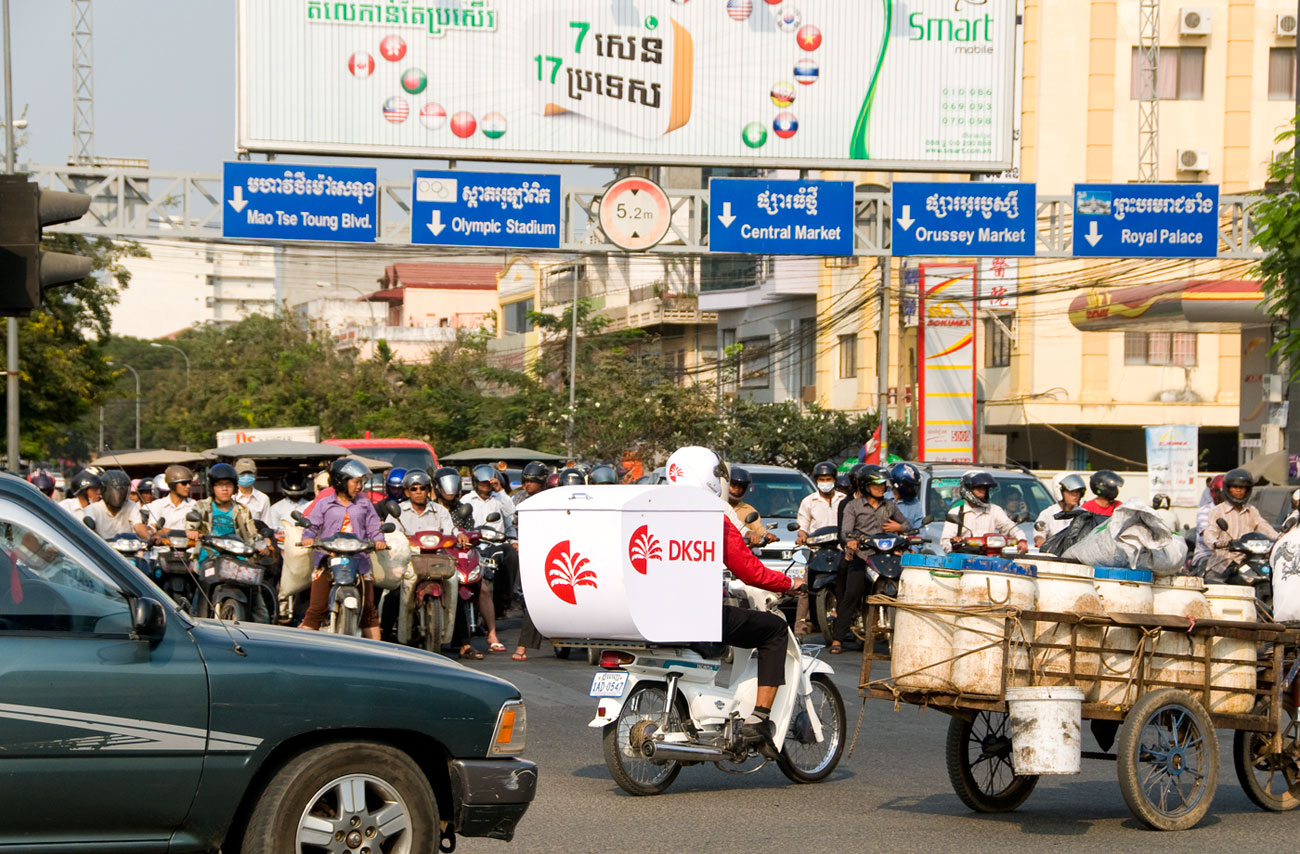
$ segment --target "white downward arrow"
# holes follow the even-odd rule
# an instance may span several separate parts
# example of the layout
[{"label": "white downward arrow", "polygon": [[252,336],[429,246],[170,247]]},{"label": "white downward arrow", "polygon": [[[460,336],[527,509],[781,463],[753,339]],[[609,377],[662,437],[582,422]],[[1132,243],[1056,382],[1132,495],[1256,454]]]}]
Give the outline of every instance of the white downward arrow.
[{"label": "white downward arrow", "polygon": [[242,186],[236,186],[233,190],[233,194],[234,198],[227,203],[239,214],[247,206],[248,202],[244,199]]},{"label": "white downward arrow", "polygon": [[723,204],[723,213],[718,218],[724,227],[728,227],[735,221],[736,217],[731,214],[732,209],[730,201]]},{"label": "white downward arrow", "polygon": [[1098,230],[1098,223],[1095,219],[1090,222],[1089,229],[1085,237],[1090,246],[1095,247],[1102,237]]},{"label": "white downward arrow", "polygon": [[435,209],[432,213],[432,217],[431,221],[427,226],[432,233],[437,237],[446,226],[441,222],[441,211]]},{"label": "white downward arrow", "polygon": [[901,207],[902,215],[895,220],[904,231],[908,230],[915,220],[910,217],[910,205],[904,205]]}]

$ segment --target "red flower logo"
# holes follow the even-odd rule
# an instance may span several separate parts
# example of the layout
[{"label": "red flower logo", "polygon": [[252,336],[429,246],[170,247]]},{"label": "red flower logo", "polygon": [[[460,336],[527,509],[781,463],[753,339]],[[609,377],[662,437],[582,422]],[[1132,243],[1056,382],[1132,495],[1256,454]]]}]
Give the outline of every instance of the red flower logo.
[{"label": "red flower logo", "polygon": [[684,476],[685,472],[677,463],[674,463],[669,466],[667,474],[669,481],[675,483],[680,478]]},{"label": "red flower logo", "polygon": [[597,587],[597,577],[595,571],[585,568],[591,561],[570,550],[570,542],[566,540],[558,543],[550,550],[545,561],[546,579],[548,584],[557,597],[568,604],[576,605],[576,586]]},{"label": "red flower logo", "polygon": [[649,533],[647,525],[643,525],[633,533],[629,543],[629,559],[634,569],[641,574],[646,574],[649,559],[662,560],[662,551],[658,540]]}]

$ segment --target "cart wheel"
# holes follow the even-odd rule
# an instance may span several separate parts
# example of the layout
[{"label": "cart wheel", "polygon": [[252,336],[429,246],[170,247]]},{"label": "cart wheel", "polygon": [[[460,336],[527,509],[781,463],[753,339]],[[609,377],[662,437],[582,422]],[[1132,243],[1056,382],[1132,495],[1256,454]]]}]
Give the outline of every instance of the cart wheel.
[{"label": "cart wheel", "polygon": [[1120,730],[1117,747],[1117,764],[1120,789],[1125,801],[1134,815],[1152,828],[1159,830],[1183,830],[1195,826],[1209,810],[1217,784],[1219,758],[1217,737],[1210,716],[1191,694],[1175,689],[1161,689],[1144,694],[1129,712]]},{"label": "cart wheel", "polygon": [[953,717],[949,724],[946,746],[946,762],[951,783],[956,794],[965,805],[976,812],[994,813],[1014,810],[1026,800],[1038,782],[1038,775],[1016,776],[1011,764],[1011,741],[1007,714],[998,712],[980,711],[971,719]]},{"label": "cart wheel", "polygon": [[586,659],[589,666],[596,666],[599,662],[601,651],[594,647],[588,647],[586,651]]},{"label": "cart wheel", "polygon": [[1262,809],[1272,811],[1288,811],[1300,806],[1300,725],[1297,721],[1295,709],[1284,706],[1282,712],[1282,752],[1276,755],[1270,752],[1271,734],[1238,730],[1234,735],[1233,748],[1234,765],[1238,779],[1249,799]]}]

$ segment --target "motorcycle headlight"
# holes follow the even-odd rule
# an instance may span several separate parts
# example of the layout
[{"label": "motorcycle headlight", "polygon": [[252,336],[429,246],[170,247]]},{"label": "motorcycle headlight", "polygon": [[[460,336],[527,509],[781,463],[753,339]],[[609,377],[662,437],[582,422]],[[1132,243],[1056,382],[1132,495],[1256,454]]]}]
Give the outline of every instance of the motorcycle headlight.
[{"label": "motorcycle headlight", "polygon": [[1002,535],[986,535],[984,539],[984,543],[987,548],[1000,550],[1007,546],[1007,538]]},{"label": "motorcycle headlight", "polygon": [[445,548],[455,543],[455,539],[451,537],[446,537],[438,532],[421,532],[413,538],[417,548],[422,549],[433,550],[441,548]]},{"label": "motorcycle headlight", "polygon": [[232,537],[218,537],[212,539],[212,543],[216,548],[229,553],[242,556],[253,554],[253,548],[240,539]]},{"label": "motorcycle headlight", "polygon": [[1259,555],[1267,553],[1271,544],[1266,540],[1247,540],[1241,544],[1245,550],[1251,554]]},{"label": "motorcycle headlight", "polygon": [[888,537],[886,538],[876,538],[873,540],[873,544],[879,551],[892,551],[896,543],[896,538],[892,537]]},{"label": "motorcycle headlight", "polygon": [[322,543],[322,546],[333,552],[352,554],[358,553],[366,549],[367,543],[355,538],[345,537],[331,539]]},{"label": "motorcycle headlight", "polygon": [[128,553],[137,552],[143,550],[146,544],[141,539],[127,538],[122,539],[114,539],[112,542],[112,547],[119,552]]}]

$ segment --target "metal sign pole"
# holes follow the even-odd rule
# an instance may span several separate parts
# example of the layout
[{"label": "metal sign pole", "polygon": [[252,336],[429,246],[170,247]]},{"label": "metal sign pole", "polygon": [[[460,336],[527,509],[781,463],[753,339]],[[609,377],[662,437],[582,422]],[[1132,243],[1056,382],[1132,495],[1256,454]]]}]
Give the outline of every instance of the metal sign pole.
[{"label": "metal sign pole", "polygon": [[888,395],[889,381],[888,377],[890,353],[889,348],[890,316],[890,287],[892,275],[892,256],[887,254],[882,256],[879,263],[880,275],[880,299],[879,322],[877,334],[877,405],[880,426],[879,457],[881,466],[886,464],[888,452]]},{"label": "metal sign pole", "polygon": [[[19,418],[18,397],[19,393],[18,324],[16,317],[11,316],[7,318],[6,392],[8,469],[18,474],[20,466],[19,439]],[[9,0],[3,0],[4,77],[5,97],[5,133],[6,141],[5,170],[8,175],[15,171],[15,146],[13,112],[13,98]]]}]

